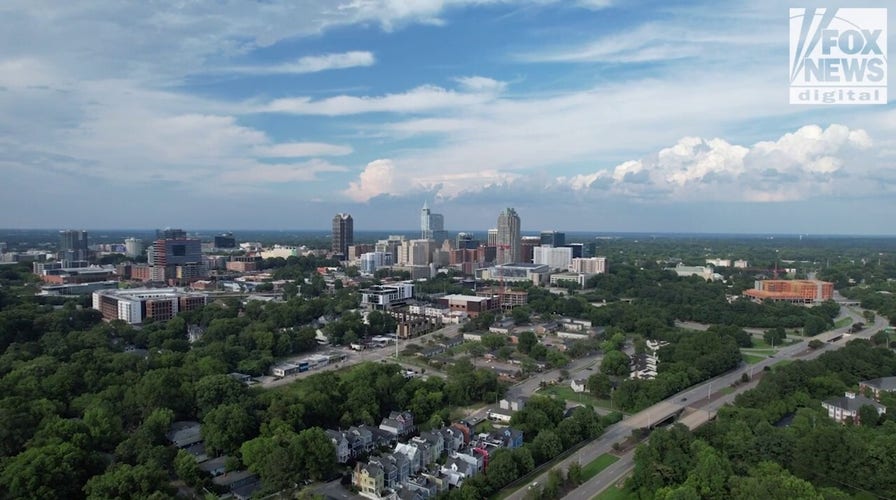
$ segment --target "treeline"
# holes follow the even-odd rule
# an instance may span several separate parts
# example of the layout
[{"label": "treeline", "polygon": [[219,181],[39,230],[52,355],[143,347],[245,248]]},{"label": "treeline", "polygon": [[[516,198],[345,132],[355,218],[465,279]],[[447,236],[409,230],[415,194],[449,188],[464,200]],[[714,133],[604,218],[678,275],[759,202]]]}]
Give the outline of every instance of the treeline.
[{"label": "treeline", "polygon": [[765,373],[758,387],[737,397],[734,405],[721,408],[716,419],[692,434],[681,426],[653,431],[649,443],[637,450],[635,471],[627,486],[641,498],[669,499],[674,498],[889,498],[896,489],[896,400],[891,393],[881,399],[889,411],[881,417],[870,407],[862,409],[862,425],[842,425],[829,418],[820,401],[842,395],[847,390],[855,390],[859,381],[896,374],[896,356],[892,351],[873,347],[867,341],[853,341],[840,350],[827,352],[810,362],[798,361]]}]

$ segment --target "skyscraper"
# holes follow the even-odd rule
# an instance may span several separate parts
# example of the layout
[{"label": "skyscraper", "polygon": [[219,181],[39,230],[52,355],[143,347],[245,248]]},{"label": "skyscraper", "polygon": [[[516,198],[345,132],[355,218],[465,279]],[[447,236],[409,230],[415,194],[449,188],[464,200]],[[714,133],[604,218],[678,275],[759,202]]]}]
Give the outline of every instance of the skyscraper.
[{"label": "skyscraper", "polygon": [[73,262],[84,261],[88,260],[89,253],[88,246],[88,231],[64,230],[60,232],[60,247],[59,258],[63,263],[63,267],[69,267]]},{"label": "skyscraper", "polygon": [[497,245],[499,246],[498,257],[499,264],[512,263],[520,262],[521,258],[521,225],[519,216],[513,208],[507,208],[499,214],[497,222]]},{"label": "skyscraper", "polygon": [[444,227],[444,218],[442,214],[432,213],[425,201],[420,213],[421,221],[421,239],[426,239],[435,240],[439,245],[447,236]]},{"label": "skyscraper", "polygon": [[332,222],[332,252],[345,256],[348,254],[348,246],[353,245],[353,220],[351,215],[346,213],[339,213],[334,216]]},{"label": "skyscraper", "polygon": [[561,247],[565,245],[565,233],[561,232],[553,231],[542,231],[540,234],[541,245],[550,245],[554,247]]}]

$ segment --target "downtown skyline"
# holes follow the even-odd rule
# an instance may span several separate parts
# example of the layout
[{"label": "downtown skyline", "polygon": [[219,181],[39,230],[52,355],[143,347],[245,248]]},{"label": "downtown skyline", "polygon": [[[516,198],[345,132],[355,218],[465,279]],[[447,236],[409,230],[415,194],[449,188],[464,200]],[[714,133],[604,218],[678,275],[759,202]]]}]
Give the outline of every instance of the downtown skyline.
[{"label": "downtown skyline", "polygon": [[484,230],[504,207],[516,207],[524,230],[691,233],[896,234],[890,221],[896,207],[896,113],[892,103],[880,106],[796,106],[787,104],[788,8],[773,2],[682,2],[435,0],[416,3],[366,1],[285,3],[199,2],[187,6],[102,3],[91,7],[11,1],[0,7],[0,200],[0,228],[224,227],[327,230],[334,213],[352,213],[356,228],[405,229],[417,227],[422,203],[444,216],[446,230]]}]

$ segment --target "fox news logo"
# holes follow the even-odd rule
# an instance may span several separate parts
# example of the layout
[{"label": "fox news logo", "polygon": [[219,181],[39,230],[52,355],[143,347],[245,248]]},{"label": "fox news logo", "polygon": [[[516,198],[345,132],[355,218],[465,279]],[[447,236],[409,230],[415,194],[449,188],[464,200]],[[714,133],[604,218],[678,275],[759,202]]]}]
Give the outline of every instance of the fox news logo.
[{"label": "fox news logo", "polygon": [[887,8],[790,8],[790,104],[887,104]]}]

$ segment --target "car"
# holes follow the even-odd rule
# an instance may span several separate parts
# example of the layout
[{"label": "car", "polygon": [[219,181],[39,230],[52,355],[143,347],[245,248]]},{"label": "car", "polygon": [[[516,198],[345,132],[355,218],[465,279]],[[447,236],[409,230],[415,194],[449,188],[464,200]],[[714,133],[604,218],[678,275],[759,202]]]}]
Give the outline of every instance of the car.
[{"label": "car", "polygon": [[687,401],[687,397],[683,397],[679,400],[682,402],[686,402]]},{"label": "car", "polygon": [[538,487],[539,484],[538,481],[535,481],[529,485],[528,489],[530,489],[530,490],[535,488]]}]

